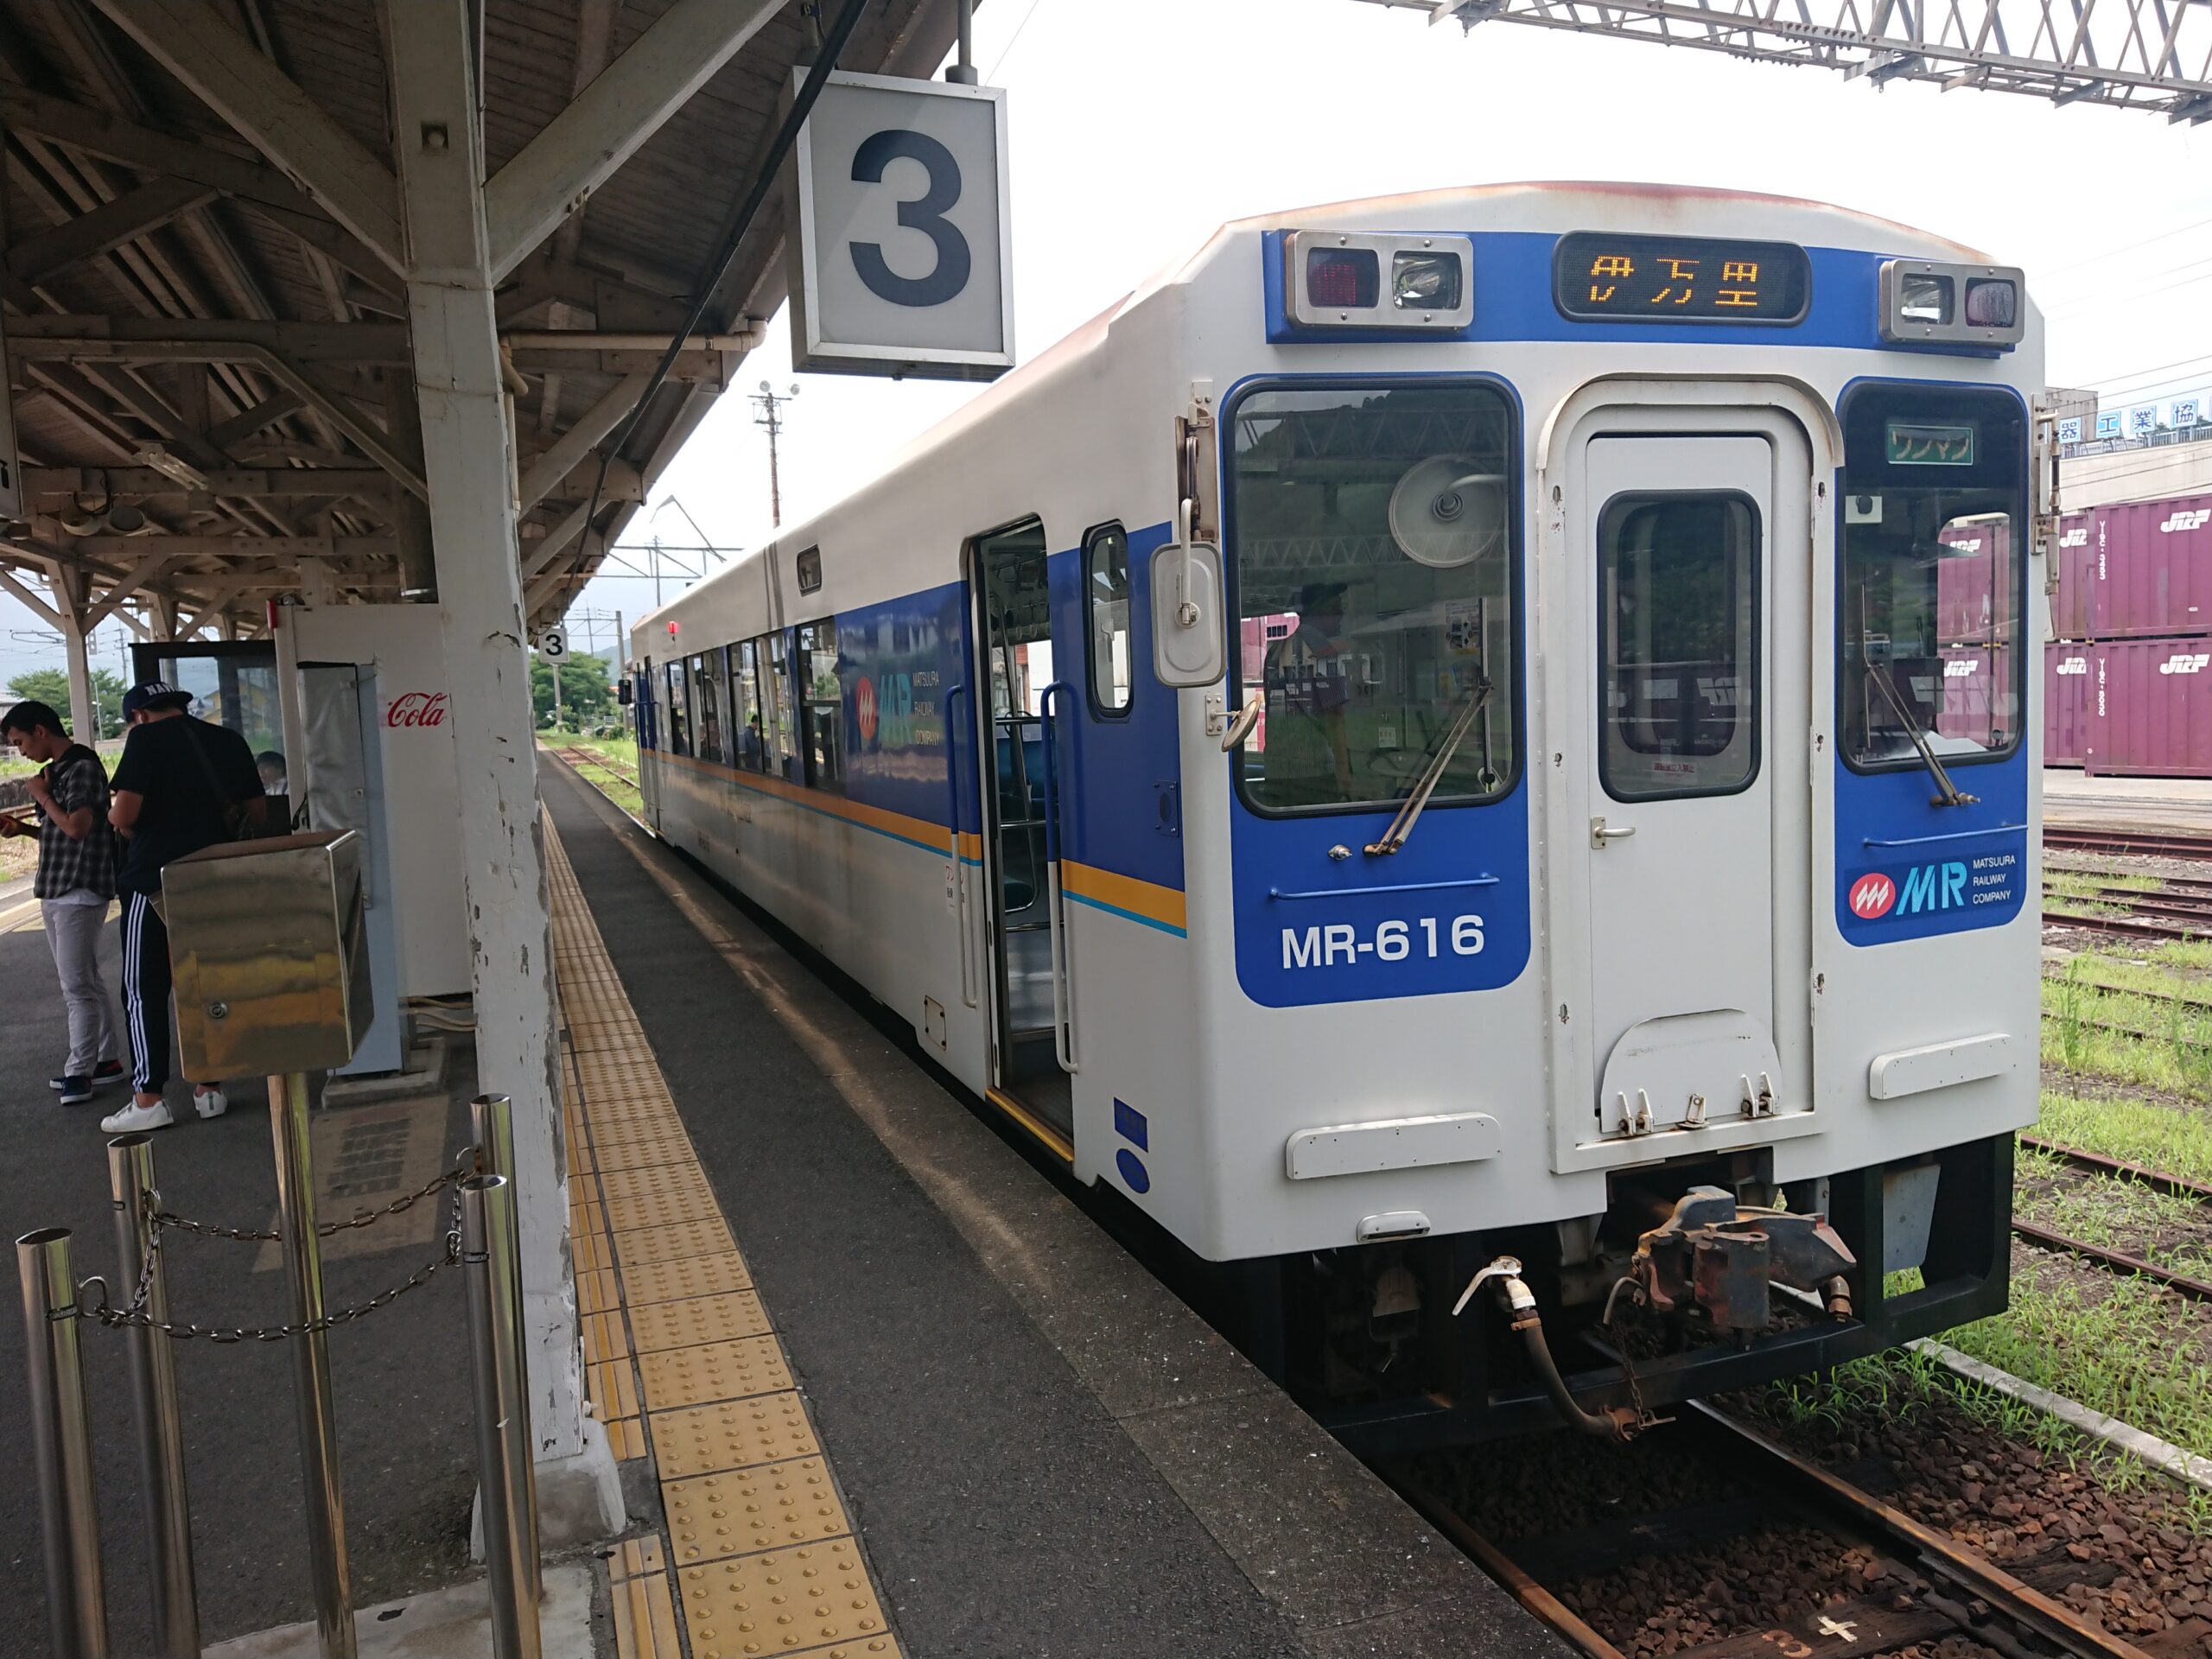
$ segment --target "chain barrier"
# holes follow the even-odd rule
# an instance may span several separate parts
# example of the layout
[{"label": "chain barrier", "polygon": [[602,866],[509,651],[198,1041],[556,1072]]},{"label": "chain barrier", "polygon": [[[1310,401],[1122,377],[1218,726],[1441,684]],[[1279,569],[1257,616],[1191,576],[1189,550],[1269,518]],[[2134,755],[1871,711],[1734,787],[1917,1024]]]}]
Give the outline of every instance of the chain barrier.
[{"label": "chain barrier", "polygon": [[[422,1200],[476,1172],[474,1148],[464,1150],[454,1166],[443,1172],[419,1189],[374,1211],[360,1211],[346,1221],[317,1224],[317,1236],[327,1238],[351,1230],[363,1229],[405,1212]],[[196,1221],[158,1208],[158,1194],[149,1192],[143,1195],[154,1226],[239,1242],[281,1242],[281,1234],[276,1230],[238,1228]]]},{"label": "chain barrier", "polygon": [[[324,1237],[365,1227],[401,1214],[447,1187],[454,1188],[448,1226],[439,1254],[416,1269],[405,1281],[361,1302],[313,1319],[271,1326],[205,1326],[189,1322],[156,1319],[147,1308],[166,1230],[245,1242],[278,1242],[282,1235],[273,1230],[238,1229],[198,1222],[159,1209],[159,1194],[149,1191],[141,1196],[152,1224],[138,1280],[129,1302],[119,1307],[112,1304],[105,1276],[90,1275],[79,1283],[76,1314],[111,1329],[140,1328],[156,1331],[175,1340],[206,1339],[223,1346],[246,1342],[274,1343],[303,1337],[356,1321],[393,1303],[461,1260],[462,1219],[459,1183],[477,1171],[478,1154],[474,1147],[461,1153],[454,1165],[420,1188],[374,1211],[360,1211],[348,1221],[317,1225],[317,1236]],[[84,1293],[98,1286],[98,1300],[87,1305]]]}]

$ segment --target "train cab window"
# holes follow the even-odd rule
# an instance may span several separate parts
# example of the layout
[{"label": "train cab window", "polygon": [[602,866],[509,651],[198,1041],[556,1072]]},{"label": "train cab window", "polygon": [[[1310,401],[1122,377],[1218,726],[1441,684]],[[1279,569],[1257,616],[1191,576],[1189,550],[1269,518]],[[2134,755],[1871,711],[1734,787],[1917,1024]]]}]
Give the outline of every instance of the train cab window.
[{"label": "train cab window", "polygon": [[766,730],[763,716],[755,642],[748,640],[729,647],[731,671],[731,700],[734,765],[756,772],[766,769]]},{"label": "train cab window", "polygon": [[726,759],[721,747],[722,719],[721,715],[721,654],[717,650],[693,657],[690,663],[695,706],[696,752],[700,759],[719,764]]},{"label": "train cab window", "polygon": [[819,788],[842,790],[842,713],[839,683],[836,625],[832,620],[802,626],[798,631],[798,664],[801,678],[801,746],[807,783]]},{"label": "train cab window", "polygon": [[1750,785],[1758,766],[1758,518],[1751,501],[1728,492],[1618,496],[1604,506],[1599,529],[1600,776],[1609,795],[1621,801],[1734,792]]},{"label": "train cab window", "polygon": [[1127,537],[1120,524],[1094,530],[1086,539],[1084,556],[1089,632],[1090,697],[1094,713],[1103,718],[1126,713],[1131,695],[1131,650],[1130,590]]},{"label": "train cab window", "polygon": [[1510,788],[1516,768],[1518,667],[1515,658],[1518,567],[1513,518],[1514,420],[1507,397],[1489,385],[1425,382],[1397,385],[1257,388],[1232,405],[1228,528],[1239,616],[1236,704],[1262,694],[1261,720],[1236,756],[1237,784],[1248,804],[1262,812],[1394,806],[1433,777],[1434,805],[1497,798]]},{"label": "train cab window", "polygon": [[668,752],[679,756],[692,753],[686,671],[683,662],[673,662],[667,665],[668,697],[667,714]]},{"label": "train cab window", "polygon": [[1838,714],[1842,755],[1855,770],[1884,770],[1923,766],[1930,754],[1944,767],[2007,755],[2018,743],[2025,704],[2024,655],[2026,421],[2018,399],[2004,391],[1894,384],[1860,386],[1843,405],[1846,461],[1841,504]]}]

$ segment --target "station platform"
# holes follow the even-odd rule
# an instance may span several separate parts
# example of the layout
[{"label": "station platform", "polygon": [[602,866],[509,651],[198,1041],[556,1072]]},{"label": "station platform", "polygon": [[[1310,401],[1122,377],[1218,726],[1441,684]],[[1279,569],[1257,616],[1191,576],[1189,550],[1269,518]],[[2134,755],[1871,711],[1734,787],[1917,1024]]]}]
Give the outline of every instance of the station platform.
[{"label": "station platform", "polygon": [[[328,1338],[357,1606],[410,1596],[469,1575],[469,1513],[477,1481],[464,1299],[459,1271],[435,1273],[422,1287]],[[204,1640],[208,1645],[314,1616],[302,1528],[291,1356],[283,1342],[175,1343]],[[63,1013],[37,905],[26,890],[0,905],[0,1243],[48,1225],[73,1229],[76,1273],[118,1277],[102,1117],[129,1102],[125,1084],[101,1089],[92,1104],[63,1109],[47,1085],[67,1053]],[[471,1140],[467,1101],[478,1091],[470,1038],[442,1039],[444,1077],[316,1115],[313,1131],[319,1214],[327,1222],[383,1205],[435,1178]],[[193,1116],[188,1083],[173,1079],[167,1097],[177,1124],[154,1137],[163,1204],[187,1217],[265,1230],[276,1225],[270,1116],[262,1079],[232,1082],[227,1114],[204,1122]],[[113,1654],[153,1652],[134,1420],[122,1334],[87,1326],[83,1339]],[[8,1249],[0,1331],[0,1659],[27,1659],[48,1653],[36,1482],[24,1412],[25,1358],[14,1252]],[[208,1326],[275,1325],[290,1318],[286,1275],[275,1245],[167,1233],[164,1246],[173,1315]],[[326,1291],[332,1309],[367,1301],[440,1255],[449,1216],[442,1194],[385,1222],[325,1240]],[[100,944],[106,985],[119,988],[118,930],[111,923]]]},{"label": "station platform", "polygon": [[2044,820],[2053,825],[2092,830],[2129,828],[2139,830],[2198,835],[2212,834],[2212,779],[2088,776],[2075,768],[2046,768],[2044,773]]},{"label": "station platform", "polygon": [[578,1174],[572,1192],[594,1397],[621,1453],[647,1458],[662,1516],[612,1560],[615,1632],[624,1655],[707,1655],[1024,1656],[1551,1656],[1565,1649],[1124,1252],[1019,1151],[689,865],[550,759],[543,766]]}]

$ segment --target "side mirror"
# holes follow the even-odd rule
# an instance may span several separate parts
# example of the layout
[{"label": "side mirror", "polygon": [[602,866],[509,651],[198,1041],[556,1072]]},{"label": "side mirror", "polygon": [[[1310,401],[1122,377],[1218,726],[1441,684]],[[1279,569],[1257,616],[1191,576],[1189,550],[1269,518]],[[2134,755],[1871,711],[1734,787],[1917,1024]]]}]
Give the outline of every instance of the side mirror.
[{"label": "side mirror", "polygon": [[1189,535],[1191,503],[1185,501],[1179,516],[1181,537],[1155,550],[1150,567],[1155,676],[1162,684],[1173,688],[1193,688],[1213,684],[1224,677],[1227,669],[1225,601],[1220,551],[1214,544],[1193,542]]}]

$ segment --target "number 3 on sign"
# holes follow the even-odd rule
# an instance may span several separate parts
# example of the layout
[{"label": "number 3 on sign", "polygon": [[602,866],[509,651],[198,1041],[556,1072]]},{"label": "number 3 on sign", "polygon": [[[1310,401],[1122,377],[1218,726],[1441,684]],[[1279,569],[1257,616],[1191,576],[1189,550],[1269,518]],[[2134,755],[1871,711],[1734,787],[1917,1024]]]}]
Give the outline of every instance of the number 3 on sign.
[{"label": "number 3 on sign", "polygon": [[965,235],[944,216],[960,200],[963,182],[957,160],[944,143],[911,129],[877,131],[863,142],[855,152],[851,175],[855,182],[881,183],[889,162],[901,157],[919,162],[927,172],[927,192],[918,199],[901,200],[897,211],[898,224],[929,236],[937,255],[932,270],[920,277],[905,277],[892,270],[878,242],[854,242],[849,245],[860,279],[875,295],[893,303],[915,308],[938,306],[957,296],[967,285],[972,268],[972,255]]}]

